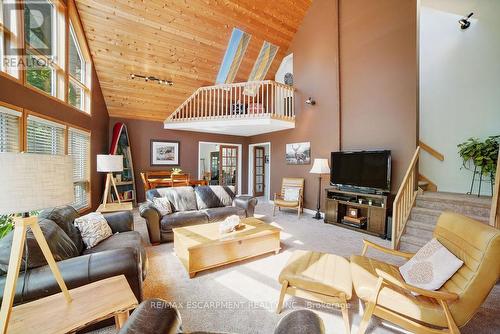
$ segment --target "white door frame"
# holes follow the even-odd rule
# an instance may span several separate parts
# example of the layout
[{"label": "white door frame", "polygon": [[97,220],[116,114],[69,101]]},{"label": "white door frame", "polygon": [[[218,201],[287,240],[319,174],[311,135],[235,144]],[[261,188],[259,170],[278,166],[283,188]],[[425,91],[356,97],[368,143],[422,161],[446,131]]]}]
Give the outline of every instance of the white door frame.
[{"label": "white door frame", "polygon": [[248,192],[251,196],[253,193],[253,189],[254,183],[253,185],[254,172],[253,167],[254,152],[253,147],[258,146],[262,146],[269,145],[269,172],[265,176],[265,189],[264,196],[268,201],[272,200],[270,191],[271,191],[270,183],[271,177],[271,142],[262,142],[264,143],[249,144],[249,148],[248,152],[249,156],[248,161]]},{"label": "white door frame", "polygon": [[204,144],[229,145],[238,147],[238,164],[237,171],[238,175],[237,188],[237,194],[241,196],[242,178],[242,144],[230,143],[215,142],[199,141],[198,146],[198,160],[197,164],[198,172],[198,179],[202,179],[200,164],[201,155],[200,154],[201,145]]}]

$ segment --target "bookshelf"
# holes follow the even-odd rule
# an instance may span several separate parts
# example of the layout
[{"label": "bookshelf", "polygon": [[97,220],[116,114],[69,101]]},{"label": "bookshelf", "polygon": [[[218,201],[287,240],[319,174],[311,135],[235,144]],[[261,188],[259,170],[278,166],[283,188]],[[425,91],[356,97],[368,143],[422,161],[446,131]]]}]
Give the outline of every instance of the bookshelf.
[{"label": "bookshelf", "polygon": [[[124,168],[123,172],[117,172],[113,173],[121,202],[131,202],[133,206],[137,206],[136,188],[133,161],[131,151],[130,140],[127,128],[125,124],[119,122],[114,125],[113,132],[113,136],[110,154],[123,155],[123,164]],[[111,192],[109,201],[112,203],[117,203],[118,201],[115,194]]]}]

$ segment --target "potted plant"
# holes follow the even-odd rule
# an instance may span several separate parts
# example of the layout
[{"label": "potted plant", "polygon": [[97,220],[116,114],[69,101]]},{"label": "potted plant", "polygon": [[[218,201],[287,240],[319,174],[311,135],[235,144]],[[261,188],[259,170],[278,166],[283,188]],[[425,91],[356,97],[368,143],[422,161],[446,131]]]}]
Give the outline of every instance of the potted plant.
[{"label": "potted plant", "polygon": [[[471,187],[471,193],[473,187],[476,174],[479,173],[480,178],[479,182],[481,183],[483,176],[490,176],[492,185],[495,175],[499,151],[500,135],[495,136],[489,136],[483,141],[477,138],[470,138],[461,144],[457,145],[459,154],[463,162],[463,168],[464,168],[474,171]],[[479,186],[479,196],[481,184]]]}]

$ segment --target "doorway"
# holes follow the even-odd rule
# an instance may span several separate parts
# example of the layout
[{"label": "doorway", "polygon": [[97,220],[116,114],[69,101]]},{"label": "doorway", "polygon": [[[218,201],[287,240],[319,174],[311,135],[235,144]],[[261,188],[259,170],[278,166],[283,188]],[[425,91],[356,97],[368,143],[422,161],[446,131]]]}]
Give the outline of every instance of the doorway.
[{"label": "doorway", "polygon": [[266,142],[264,143],[253,144],[249,145],[249,173],[248,184],[249,194],[250,194],[256,197],[264,197],[265,200],[270,200],[270,180],[271,168],[270,170],[271,162],[271,142]]},{"label": "doorway", "polygon": [[242,146],[241,144],[222,143],[210,142],[199,142],[199,155],[198,174],[200,179],[204,179],[211,185],[216,185],[235,186],[237,194],[241,194],[241,169],[242,163],[240,154]]}]

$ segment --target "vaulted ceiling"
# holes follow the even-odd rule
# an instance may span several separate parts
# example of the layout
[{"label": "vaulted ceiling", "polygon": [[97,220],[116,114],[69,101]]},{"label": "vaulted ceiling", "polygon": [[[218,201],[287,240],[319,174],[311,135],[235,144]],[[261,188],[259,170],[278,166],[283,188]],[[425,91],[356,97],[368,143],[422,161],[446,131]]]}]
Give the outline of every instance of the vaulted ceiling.
[{"label": "vaulted ceiling", "polygon": [[[214,84],[232,29],[236,27],[253,35],[234,82],[247,81],[264,39],[280,47],[266,78],[272,79],[294,36],[312,0],[160,0],[75,0],[86,35],[102,90],[110,116],[158,120],[162,121],[199,87]],[[173,81],[173,86],[160,85],[156,83],[130,79],[130,73],[152,76]]]}]

